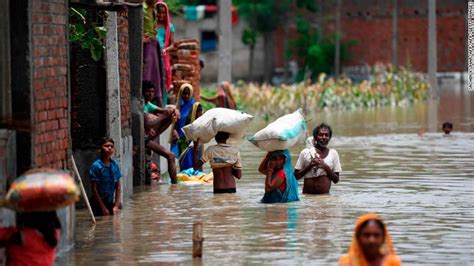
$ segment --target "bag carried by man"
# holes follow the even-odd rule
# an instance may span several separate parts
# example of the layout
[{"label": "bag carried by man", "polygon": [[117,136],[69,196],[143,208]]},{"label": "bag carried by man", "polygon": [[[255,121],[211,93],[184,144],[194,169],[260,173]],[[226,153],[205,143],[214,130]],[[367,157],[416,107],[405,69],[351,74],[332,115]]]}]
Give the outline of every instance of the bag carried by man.
[{"label": "bag carried by man", "polygon": [[206,143],[212,140],[219,131],[230,133],[230,139],[235,140],[241,140],[244,136],[245,130],[250,124],[253,118],[253,116],[243,112],[225,108],[214,108],[207,111],[200,117],[190,124],[185,126],[182,128],[186,137],[191,140],[196,141],[198,140],[202,143]]},{"label": "bag carried by man", "polygon": [[298,110],[290,114],[285,115],[277,119],[264,128],[259,131],[248,140],[259,148],[266,151],[272,151],[289,149],[306,138],[306,128],[307,128],[305,119],[303,115],[302,109],[298,109]]}]

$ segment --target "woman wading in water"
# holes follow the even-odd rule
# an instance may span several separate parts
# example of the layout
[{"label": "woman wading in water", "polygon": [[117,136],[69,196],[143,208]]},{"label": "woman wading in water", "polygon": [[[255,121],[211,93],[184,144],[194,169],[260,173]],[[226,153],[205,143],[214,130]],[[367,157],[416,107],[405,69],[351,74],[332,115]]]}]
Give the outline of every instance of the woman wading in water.
[{"label": "woman wading in water", "polygon": [[390,235],[382,219],[377,214],[366,214],[359,217],[359,218],[356,224],[353,237],[348,254],[341,257],[339,261],[339,266],[401,266],[401,259],[396,255]]}]

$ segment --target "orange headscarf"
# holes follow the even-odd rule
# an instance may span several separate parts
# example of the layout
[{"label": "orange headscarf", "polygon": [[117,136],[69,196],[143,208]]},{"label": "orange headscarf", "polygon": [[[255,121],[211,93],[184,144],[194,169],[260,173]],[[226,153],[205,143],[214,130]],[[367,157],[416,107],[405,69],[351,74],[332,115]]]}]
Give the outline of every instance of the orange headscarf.
[{"label": "orange headscarf", "polygon": [[[341,257],[339,261],[339,265],[344,266],[369,266],[369,264],[366,260],[364,256],[363,252],[358,242],[357,237],[361,225],[365,222],[369,220],[377,220],[383,222],[383,220],[376,214],[367,214],[360,216],[355,226],[353,238],[350,246],[348,254]],[[401,261],[396,254],[394,249],[392,240],[386,226],[385,225],[384,238],[384,243],[381,249],[381,253],[385,256],[382,266],[401,266]]]}]

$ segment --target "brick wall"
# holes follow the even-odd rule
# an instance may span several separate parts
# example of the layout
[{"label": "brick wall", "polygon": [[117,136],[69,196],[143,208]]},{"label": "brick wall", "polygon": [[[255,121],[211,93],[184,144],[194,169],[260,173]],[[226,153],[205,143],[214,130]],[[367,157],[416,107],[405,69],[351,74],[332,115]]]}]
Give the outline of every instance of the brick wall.
[{"label": "brick wall", "polygon": [[[351,50],[352,58],[343,65],[354,65],[373,64],[378,62],[391,63],[392,8],[390,3],[369,5],[363,1],[356,5],[347,5],[343,6],[341,26],[345,39],[355,39],[359,42]],[[437,40],[438,72],[464,71],[465,65],[465,29],[464,14],[466,10],[464,1],[453,0],[455,1],[437,1]],[[408,66],[417,71],[427,72],[428,23],[427,18],[427,1],[414,2],[399,1],[398,28],[398,55],[399,65]]]},{"label": "brick wall", "polygon": [[372,65],[379,62],[390,63],[391,59],[392,44],[391,43],[391,24],[392,20],[389,18],[377,18],[369,20],[359,19],[345,19],[341,21],[341,28],[343,31],[344,40],[356,40],[357,44],[352,47],[350,51],[351,58],[347,61],[343,65],[362,65],[367,64]]},{"label": "brick wall", "polygon": [[[384,63],[392,63],[392,10],[391,1],[363,0],[344,0],[341,11],[341,29],[344,40],[357,39],[357,44],[351,48],[351,58],[343,63],[343,66],[353,66],[367,64],[371,65],[379,62]],[[438,72],[464,71],[466,56],[465,51],[466,33],[464,16],[467,11],[466,2],[462,0],[441,1],[437,0],[437,38]],[[427,0],[421,1],[398,0],[399,5],[398,20],[398,60],[400,65],[405,66],[410,65],[413,70],[427,72],[427,29],[428,25],[427,16]],[[323,8],[323,12],[327,20],[323,23],[326,35],[335,31],[334,23],[335,2],[325,2]],[[276,52],[275,67],[282,67],[284,63],[284,52],[281,40],[285,37],[281,28],[275,34]],[[291,24],[289,37],[297,36],[295,26]],[[317,25],[317,16],[307,18]]]},{"label": "brick wall", "polygon": [[67,168],[67,161],[69,144],[68,97],[68,86],[67,75],[68,71],[67,58],[67,28],[68,12],[67,1],[55,0],[36,0],[32,2],[31,28],[32,48],[32,88],[33,110],[32,114],[33,128],[32,148],[33,154],[33,164],[37,166],[48,166],[56,168]]},{"label": "brick wall", "polygon": [[130,108],[131,104],[130,85],[130,76],[129,53],[128,49],[129,42],[128,29],[128,10],[118,12],[117,17],[118,32],[119,62],[120,85],[121,107],[121,122],[123,130],[122,133],[124,135],[131,135],[131,123]]}]

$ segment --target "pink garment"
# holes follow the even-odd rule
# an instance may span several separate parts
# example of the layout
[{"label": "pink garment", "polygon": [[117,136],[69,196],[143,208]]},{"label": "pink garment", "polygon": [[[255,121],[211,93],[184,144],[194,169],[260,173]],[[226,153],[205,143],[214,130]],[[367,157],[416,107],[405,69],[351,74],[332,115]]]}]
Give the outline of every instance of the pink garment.
[{"label": "pink garment", "polygon": [[157,9],[160,5],[164,7],[165,7],[166,11],[166,23],[165,21],[166,26],[165,30],[166,34],[165,33],[164,47],[162,47],[162,57],[164,62],[165,74],[166,89],[169,90],[171,86],[172,80],[172,73],[171,66],[170,57],[168,53],[164,52],[164,49],[170,45],[170,34],[171,36],[170,27],[170,21],[169,10],[167,4],[163,1],[159,0],[157,3]]}]

